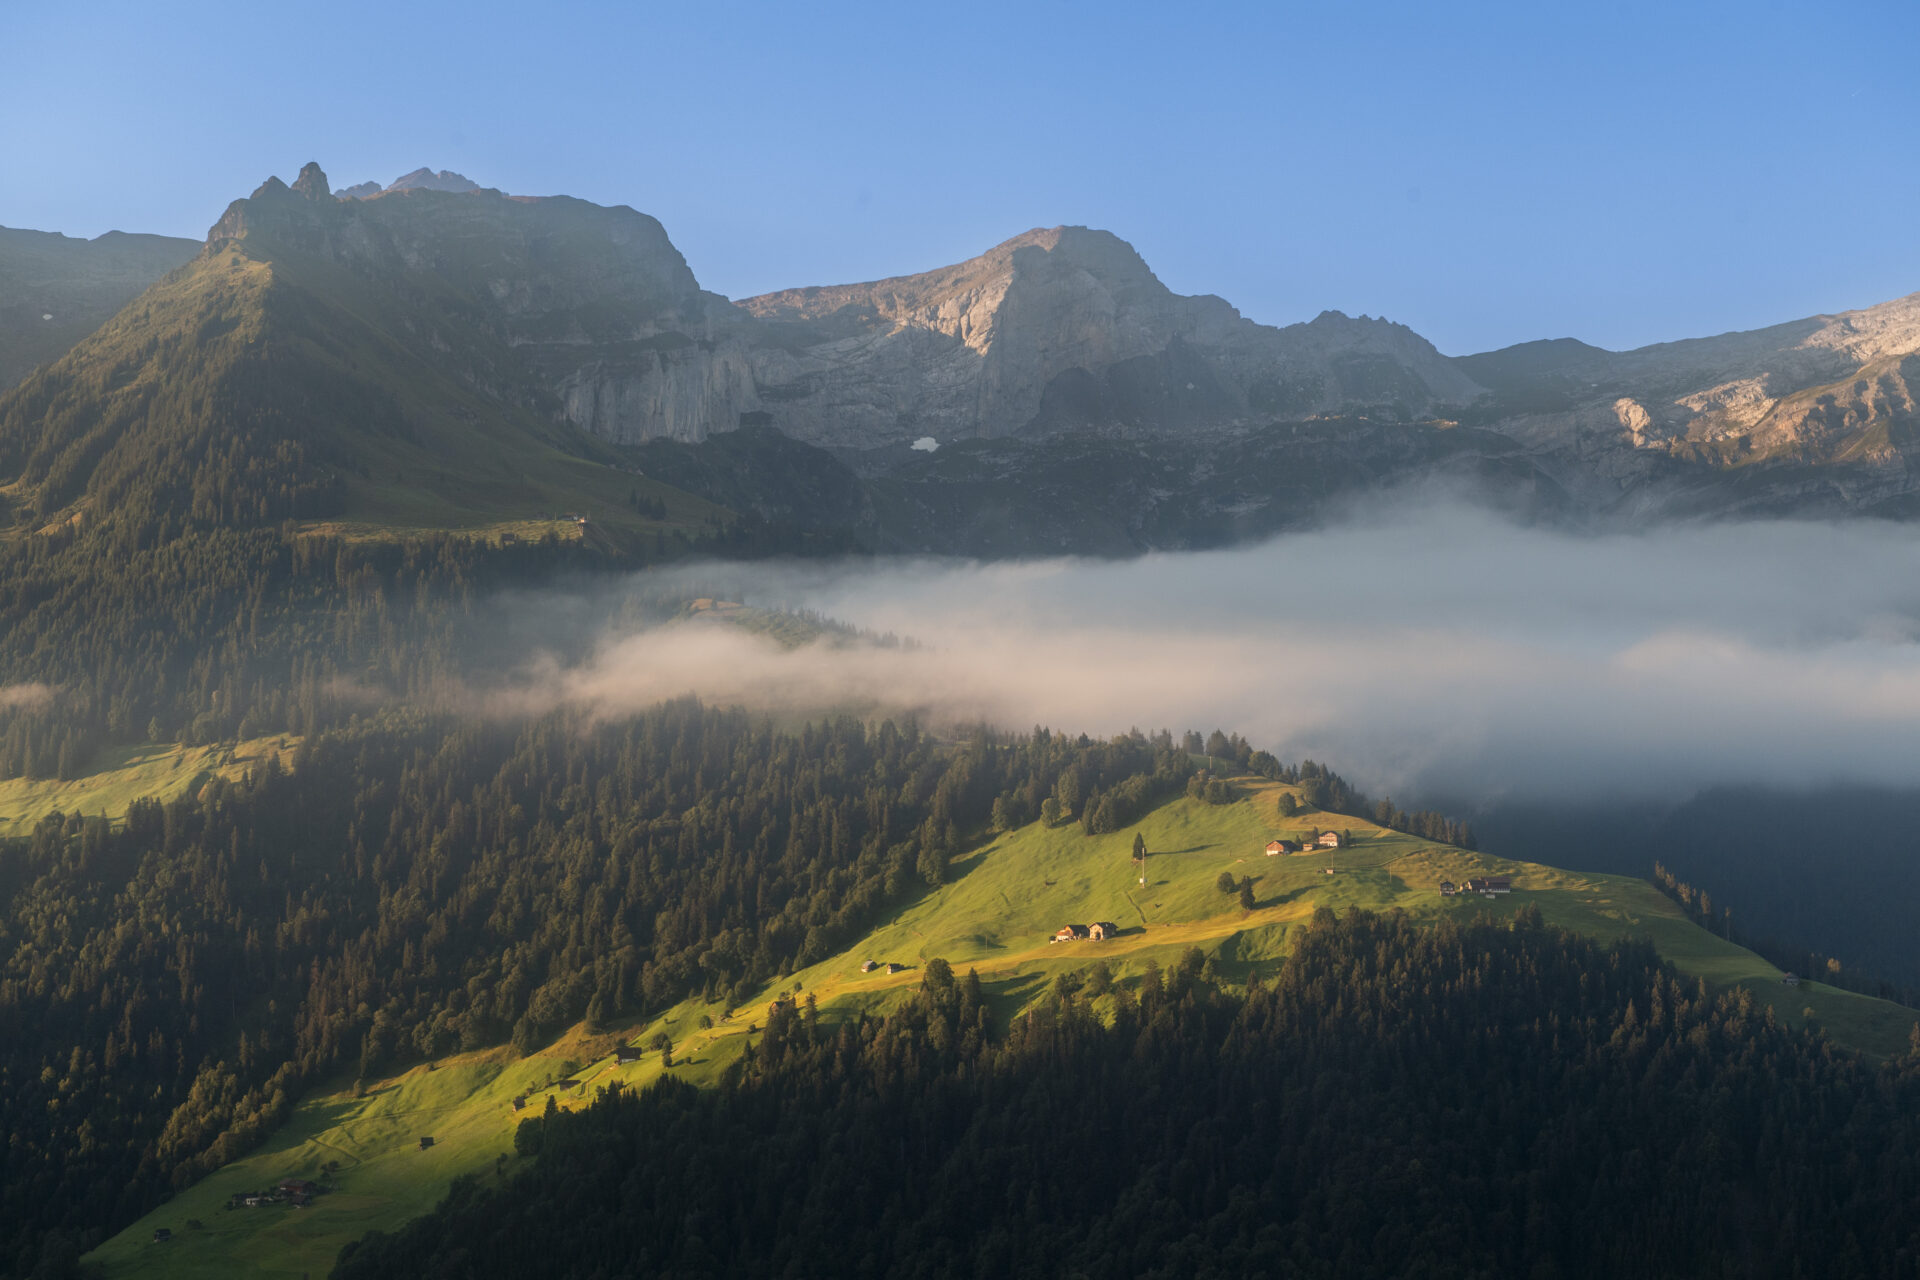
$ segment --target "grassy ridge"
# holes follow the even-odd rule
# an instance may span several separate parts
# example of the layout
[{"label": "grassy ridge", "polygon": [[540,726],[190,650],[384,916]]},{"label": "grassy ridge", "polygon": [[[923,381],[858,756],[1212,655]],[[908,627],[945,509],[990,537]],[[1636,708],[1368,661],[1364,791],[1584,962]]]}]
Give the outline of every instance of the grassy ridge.
[{"label": "grassy ridge", "polygon": [[[116,1236],[90,1256],[111,1275],[300,1277],[326,1275],[341,1245],[374,1229],[390,1229],[432,1207],[461,1174],[491,1175],[513,1162],[513,1132],[520,1119],[545,1107],[549,1096],[561,1107],[579,1106],[614,1079],[641,1084],[662,1070],[656,1054],[646,1062],[617,1066],[611,1056],[617,1037],[589,1037],[577,1030],[535,1055],[518,1060],[505,1048],[464,1055],[372,1083],[362,1097],[345,1087],[303,1100],[287,1125],[259,1151],[226,1166]],[[230,1196],[268,1189],[285,1177],[306,1177],[333,1187],[304,1209],[282,1204],[229,1210]],[[738,1047],[738,1040],[674,1070],[698,1081],[713,1078]],[[170,1227],[176,1238],[160,1246],[151,1240],[156,1227]],[[525,1095],[528,1110],[516,1113],[512,1099]],[[435,1139],[430,1150],[418,1146],[423,1135]]]},{"label": "grassy ridge", "polygon": [[[344,1089],[307,1100],[268,1146],[184,1192],[89,1255],[111,1276],[323,1275],[341,1245],[371,1229],[391,1227],[431,1208],[458,1173],[490,1174],[520,1118],[543,1106],[550,1090],[535,1092],[525,1113],[511,1110],[513,1095],[568,1073],[581,1083],[556,1095],[559,1105],[576,1105],[613,1079],[640,1086],[662,1073],[659,1054],[620,1068],[611,1063],[612,1047],[665,1033],[674,1041],[675,1075],[707,1083],[738,1056],[765,1004],[782,993],[812,993],[828,1023],[887,1008],[917,987],[922,963],[936,955],[980,972],[997,1015],[1003,1020],[1044,995],[1054,977],[1104,960],[1122,982],[1197,945],[1234,981],[1279,964],[1291,933],[1319,907],[1406,911],[1434,921],[1444,914],[1505,916],[1531,902],[1554,924],[1598,937],[1649,937],[1674,966],[1719,988],[1742,986],[1789,1024],[1813,1020],[1841,1044],[1884,1055],[1902,1050],[1916,1014],[1895,1004],[1811,983],[1790,990],[1766,961],[1697,927],[1645,880],[1582,874],[1449,848],[1341,815],[1278,816],[1279,784],[1244,777],[1236,802],[1218,807],[1178,798],[1121,833],[1087,838],[1076,823],[1049,830],[1036,823],[1001,836],[955,861],[952,881],[920,899],[853,948],[771,985],[724,1022],[728,1010],[689,1000],[649,1023],[595,1038],[576,1030],[539,1054],[517,1062],[502,1049],[463,1056],[383,1082],[363,1099]],[[316,1176],[329,1158],[342,1162],[337,1191],[305,1209],[224,1210],[228,1196],[291,1176]],[[1338,852],[1265,858],[1268,839],[1328,827],[1352,832],[1353,847]],[[1439,881],[1490,872],[1514,877],[1513,895],[1494,900],[1439,896]],[[1123,930],[1112,942],[1051,943],[1060,925],[1110,920]],[[1256,908],[1247,912],[1215,886],[1221,871],[1255,878]],[[1139,884],[1129,854],[1136,829],[1149,846],[1146,885]],[[859,972],[865,959],[906,966],[897,974]],[[174,1242],[151,1244],[157,1226],[173,1228]],[[423,1132],[437,1139],[431,1152],[417,1150]]]},{"label": "grassy ridge", "polygon": [[101,815],[119,822],[132,800],[148,797],[169,800],[197,788],[216,775],[236,780],[247,770],[263,767],[269,757],[279,755],[285,765],[297,740],[285,734],[232,743],[191,748],[167,743],[107,748],[99,753],[89,774],[67,781],[18,778],[0,781],[0,836],[24,834],[49,813]]}]

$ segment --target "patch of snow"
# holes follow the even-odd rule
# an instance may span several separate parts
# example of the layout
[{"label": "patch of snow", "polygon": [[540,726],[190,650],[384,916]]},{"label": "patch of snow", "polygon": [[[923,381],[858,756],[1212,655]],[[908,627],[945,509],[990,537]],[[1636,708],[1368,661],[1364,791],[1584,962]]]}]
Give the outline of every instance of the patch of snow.
[{"label": "patch of snow", "polygon": [[42,318],[43,321],[50,321],[54,318],[51,313],[43,313]]},{"label": "patch of snow", "polygon": [[919,451],[932,452],[937,450],[939,446],[938,442],[934,437],[926,436],[916,439],[909,448]]}]

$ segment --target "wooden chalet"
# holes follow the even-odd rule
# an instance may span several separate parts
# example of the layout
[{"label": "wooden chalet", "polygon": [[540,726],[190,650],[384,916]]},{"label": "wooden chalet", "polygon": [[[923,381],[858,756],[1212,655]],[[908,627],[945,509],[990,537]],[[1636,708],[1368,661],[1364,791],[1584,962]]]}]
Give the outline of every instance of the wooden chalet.
[{"label": "wooden chalet", "polygon": [[1093,922],[1088,928],[1089,937],[1094,940],[1110,940],[1116,937],[1119,932],[1118,926],[1111,922]]},{"label": "wooden chalet", "polygon": [[1301,845],[1297,842],[1284,839],[1274,839],[1266,846],[1265,853],[1268,857],[1297,854],[1301,851]]},{"label": "wooden chalet", "polygon": [[1083,925],[1071,924],[1060,929],[1053,937],[1054,942],[1084,940],[1089,937],[1088,928]]},{"label": "wooden chalet", "polygon": [[1789,987],[1796,987],[1800,984],[1801,978],[1795,973],[1790,971],[1783,974],[1781,981],[1785,985]]},{"label": "wooden chalet", "polygon": [[283,1194],[291,1196],[311,1196],[319,1191],[318,1185],[310,1180],[290,1177],[282,1180],[278,1185],[278,1191]]},{"label": "wooden chalet", "polygon": [[1449,880],[1442,880],[1438,886],[1441,896],[1454,896],[1458,894],[1459,890],[1458,886],[1453,882]]},{"label": "wooden chalet", "polygon": [[888,962],[885,966],[885,972],[890,975],[903,971],[904,966],[895,962]]},{"label": "wooden chalet", "polygon": [[161,1227],[154,1230],[152,1238],[154,1243],[164,1243],[170,1241],[173,1233],[170,1228]]},{"label": "wooden chalet", "polygon": [[1471,878],[1466,882],[1465,891],[1489,897],[1511,893],[1512,887],[1510,877],[1478,877]]},{"label": "wooden chalet", "polygon": [[423,1151],[431,1148],[434,1144],[434,1138],[430,1136],[421,1136],[418,1140],[418,1148]]},{"label": "wooden chalet", "polygon": [[878,963],[872,959],[868,959],[861,965],[860,972],[865,973],[869,973],[878,967]]},{"label": "wooden chalet", "polygon": [[1340,846],[1340,836],[1337,832],[1329,831],[1320,835],[1315,842],[1318,847],[1326,849],[1334,849]]},{"label": "wooden chalet", "polygon": [[627,1045],[617,1047],[614,1054],[616,1065],[626,1065],[641,1061],[644,1051],[638,1046]]}]

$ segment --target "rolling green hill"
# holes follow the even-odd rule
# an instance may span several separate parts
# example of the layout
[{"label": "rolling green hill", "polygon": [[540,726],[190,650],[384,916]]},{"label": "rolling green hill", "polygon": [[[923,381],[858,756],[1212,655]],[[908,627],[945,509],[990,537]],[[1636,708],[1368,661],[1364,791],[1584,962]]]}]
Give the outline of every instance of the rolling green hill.
[{"label": "rolling green hill", "polygon": [[[916,988],[923,962],[936,956],[978,972],[1002,1021],[1043,995],[1053,981],[1103,962],[1122,983],[1197,946],[1229,981],[1242,981],[1279,963],[1292,933],[1319,908],[1403,909],[1422,920],[1449,914],[1504,916],[1532,904],[1552,923],[1601,938],[1646,936],[1677,969],[1716,988],[1741,987],[1790,1025],[1813,1021],[1841,1045],[1884,1056],[1902,1050],[1917,1015],[1901,1006],[1808,982],[1790,990],[1761,958],[1702,931],[1645,881],[1513,862],[1433,843],[1338,814],[1279,815],[1280,784],[1244,776],[1233,803],[1215,806],[1184,798],[1163,804],[1124,832],[1088,838],[1076,823],[1049,830],[1036,823],[990,840],[954,861],[949,882],[925,895],[849,949],[767,986],[736,1010],[689,1000],[647,1023],[595,1036],[578,1027],[540,1053],[515,1061],[504,1049],[464,1055],[375,1084],[362,1098],[346,1085],[302,1102],[293,1120],[261,1149],[181,1193],[89,1255],[110,1277],[321,1274],[341,1245],[372,1228],[386,1229],[432,1207],[461,1172],[490,1177],[503,1154],[511,1164],[516,1096],[527,1095],[529,1108],[579,1105],[604,1083],[644,1084],[667,1070],[656,1051],[625,1067],[612,1063],[612,1048],[666,1034],[673,1044],[675,1076],[712,1081],[749,1041],[763,1005],[783,995],[817,1000],[821,1017],[831,1022],[890,1007]],[[290,1176],[324,1178],[337,1188],[305,1208],[226,1209],[229,1197]],[[1329,828],[1351,832],[1352,847],[1335,852],[1266,858],[1268,839]],[[1484,873],[1512,876],[1515,892],[1499,899],[1439,896],[1438,883]],[[1121,927],[1113,941],[1050,942],[1058,927],[1098,920]],[[1248,912],[1216,886],[1222,872],[1254,879],[1255,907]],[[1150,850],[1143,886],[1129,857],[1136,830]],[[151,1243],[162,1225],[175,1232],[168,1244]]]}]

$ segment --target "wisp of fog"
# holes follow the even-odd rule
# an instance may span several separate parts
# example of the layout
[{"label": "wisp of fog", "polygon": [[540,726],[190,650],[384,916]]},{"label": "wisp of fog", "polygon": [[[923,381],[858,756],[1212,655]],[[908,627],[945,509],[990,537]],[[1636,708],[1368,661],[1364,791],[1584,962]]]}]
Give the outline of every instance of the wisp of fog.
[{"label": "wisp of fog", "polygon": [[1138,727],[1227,727],[1284,758],[1322,758],[1376,794],[1555,798],[1676,795],[1717,783],[1920,782],[1920,530],[1883,522],[1713,524],[1592,537],[1516,526],[1473,508],[1436,505],[1236,549],[1111,561],[1068,559],[991,564],[915,559],[772,565],[706,565],[650,575],[650,584],[816,611],[865,629],[914,638],[912,648],[824,640],[789,649],[725,624],[679,625],[604,635],[585,662],[534,661],[496,705],[530,708],[559,701],[616,713],[684,693],[776,712],[912,710],[934,723],[985,720],[1015,729],[1037,723],[1100,735]]},{"label": "wisp of fog", "polygon": [[44,706],[52,700],[54,693],[52,687],[41,683],[20,683],[22,684],[0,685],[0,710],[20,708],[32,709]]}]

